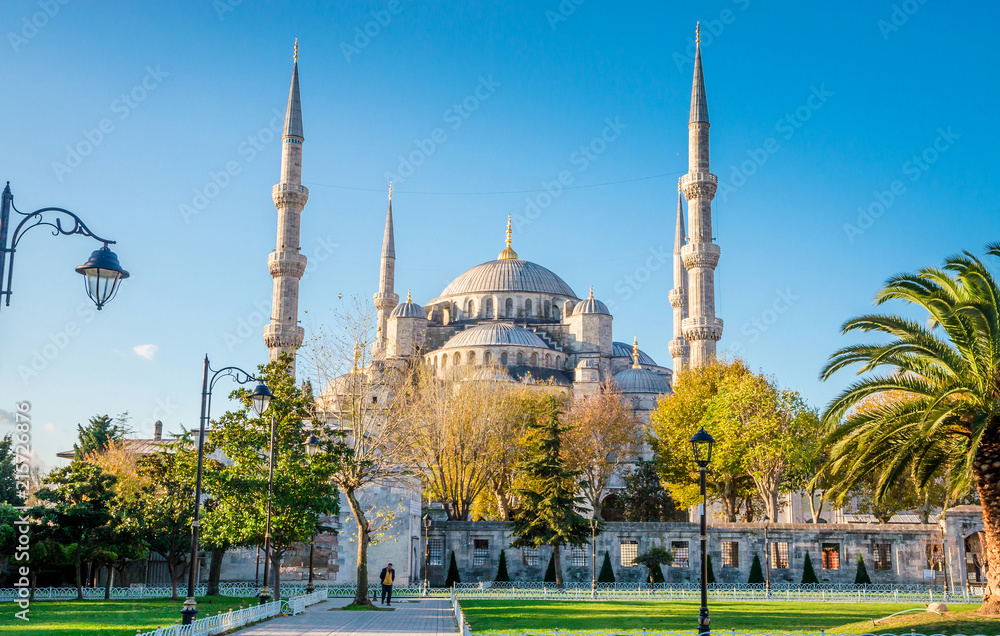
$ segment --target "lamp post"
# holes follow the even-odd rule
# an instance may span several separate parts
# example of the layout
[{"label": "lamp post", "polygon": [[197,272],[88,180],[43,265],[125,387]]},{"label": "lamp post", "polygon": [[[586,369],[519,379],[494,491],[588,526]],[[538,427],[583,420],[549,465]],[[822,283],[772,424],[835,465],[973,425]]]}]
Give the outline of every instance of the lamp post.
[{"label": "lamp post", "polygon": [[[309,573],[308,582],[306,588],[306,593],[311,593],[315,590],[314,585],[314,554],[315,532],[311,538],[309,560]],[[319,451],[320,447],[320,439],[311,433],[303,445],[308,456],[313,459]]]},{"label": "lamp post", "polygon": [[429,564],[429,534],[432,522],[430,515],[428,514],[423,517],[424,527],[425,548],[424,553],[424,586],[423,595],[426,596],[429,594],[429,574],[428,570]]},{"label": "lamp post", "polygon": [[596,585],[597,581],[596,560],[596,530],[598,525],[598,521],[596,517],[592,517],[590,521],[592,532],[592,590],[591,597],[592,599],[596,598]]},{"label": "lamp post", "polygon": [[771,560],[771,550],[769,540],[769,532],[768,534],[770,518],[766,514],[763,519],[764,523],[765,555],[766,572],[765,585],[765,598],[770,598],[771,584],[770,580]]},{"label": "lamp post", "polygon": [[[0,297],[5,297],[5,305],[9,306],[12,293],[11,287],[14,256],[20,240],[27,231],[38,226],[50,226],[53,235],[72,235],[77,234],[91,237],[105,245],[93,252],[86,263],[75,268],[78,273],[85,276],[86,291],[99,310],[116,295],[122,280],[129,278],[129,273],[122,268],[115,253],[107,246],[116,242],[98,236],[91,231],[76,214],[62,208],[52,207],[42,208],[30,213],[22,213],[14,207],[10,185],[8,181],[0,197]],[[8,247],[8,238],[11,209],[23,216],[11,235]]]},{"label": "lamp post", "polygon": [[700,509],[700,536],[701,558],[701,606],[699,614],[698,629],[698,634],[708,634],[710,630],[710,621],[707,603],[707,534],[706,511],[706,469],[711,459],[712,449],[715,439],[702,427],[690,440],[695,461],[699,468],[700,493],[702,498]]},{"label": "lamp post", "polygon": [[[181,611],[183,625],[191,624],[198,612],[195,596],[198,545],[200,525],[200,503],[202,491],[204,444],[206,425],[210,417],[211,395],[216,381],[223,376],[230,376],[241,385],[258,380],[254,376],[239,368],[231,366],[212,372],[207,354],[203,363],[203,380],[201,412],[198,441],[196,484],[194,502],[194,516],[192,524],[191,550],[189,560],[188,585],[188,594]],[[265,384],[259,382],[251,393],[254,410],[260,415],[267,409],[273,395]]]},{"label": "lamp post", "polygon": [[275,453],[274,454],[276,419],[272,411],[271,416],[269,451],[268,487],[264,550],[264,566],[263,585],[259,595],[259,604],[265,604],[270,600],[271,594],[269,586],[270,564],[270,542],[273,492],[273,480]]}]

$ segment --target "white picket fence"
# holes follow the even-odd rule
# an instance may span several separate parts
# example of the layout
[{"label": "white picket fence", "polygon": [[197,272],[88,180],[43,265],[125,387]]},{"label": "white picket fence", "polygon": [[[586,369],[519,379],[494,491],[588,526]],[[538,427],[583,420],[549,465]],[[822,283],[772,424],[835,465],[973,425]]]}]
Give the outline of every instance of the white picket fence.
[{"label": "white picket fence", "polygon": [[295,615],[305,611],[306,607],[326,600],[326,591],[317,591],[312,593],[295,596],[286,601],[273,601],[265,604],[252,606],[195,620],[189,625],[174,625],[166,627],[159,627],[155,630],[141,634],[136,636],[210,636],[224,633],[282,614],[283,610]]}]

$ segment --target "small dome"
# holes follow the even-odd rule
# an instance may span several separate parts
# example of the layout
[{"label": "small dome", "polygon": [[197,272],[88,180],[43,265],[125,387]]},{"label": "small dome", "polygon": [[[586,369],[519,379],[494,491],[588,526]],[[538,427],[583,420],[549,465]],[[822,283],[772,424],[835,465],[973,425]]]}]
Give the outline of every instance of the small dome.
[{"label": "small dome", "polygon": [[547,344],[533,331],[507,323],[491,323],[480,325],[457,333],[444,344],[443,349],[476,346],[520,346],[549,349]]},{"label": "small dome", "polygon": [[614,375],[614,382],[622,393],[630,394],[632,393],[665,394],[670,392],[670,387],[664,378],[655,372],[647,369],[628,368]]},{"label": "small dome", "polygon": [[[613,342],[613,349],[612,358],[627,358],[631,363],[632,359],[632,345],[621,342]],[[640,350],[639,351],[639,363],[642,365],[659,366],[649,355]]]},{"label": "small dome", "polygon": [[583,358],[577,363],[576,368],[579,369],[587,369],[585,368],[599,369],[599,361],[595,358]]},{"label": "small dome", "polygon": [[398,318],[419,318],[426,319],[426,313],[422,307],[408,299],[407,301],[396,306],[391,313],[389,317]]},{"label": "small dome", "polygon": [[591,297],[580,302],[574,310],[573,315],[596,314],[611,315],[607,306],[601,301]]}]

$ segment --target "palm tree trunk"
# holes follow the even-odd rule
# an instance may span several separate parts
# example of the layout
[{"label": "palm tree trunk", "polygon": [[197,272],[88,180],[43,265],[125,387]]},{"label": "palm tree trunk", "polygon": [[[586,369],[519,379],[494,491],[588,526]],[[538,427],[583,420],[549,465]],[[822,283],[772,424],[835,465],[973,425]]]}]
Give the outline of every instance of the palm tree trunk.
[{"label": "palm tree trunk", "polygon": [[983,541],[984,559],[984,572],[986,581],[980,613],[994,615],[1000,614],[1000,440],[984,441],[980,442],[974,461],[973,472],[981,502],[985,541]]},{"label": "palm tree trunk", "polygon": [[360,605],[373,605],[368,596],[368,568],[367,559],[370,525],[361,506],[356,497],[356,490],[344,488],[344,494],[347,499],[352,512],[358,525],[357,536],[358,549],[357,553],[356,592],[353,604]]}]

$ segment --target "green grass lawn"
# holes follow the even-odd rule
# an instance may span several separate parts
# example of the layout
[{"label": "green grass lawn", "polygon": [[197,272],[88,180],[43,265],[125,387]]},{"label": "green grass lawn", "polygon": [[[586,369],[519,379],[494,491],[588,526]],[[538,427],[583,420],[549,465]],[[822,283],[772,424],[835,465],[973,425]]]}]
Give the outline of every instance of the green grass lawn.
[{"label": "green grass lawn", "polygon": [[[0,633],[16,633],[43,636],[72,636],[96,634],[111,636],[135,636],[137,628],[147,631],[179,621],[183,600],[177,601],[166,599],[140,599],[142,600],[84,601],[36,601],[31,604],[28,623],[13,616],[20,608],[14,603],[0,603]],[[198,602],[198,618],[257,603],[257,599],[225,597],[199,597]]]},{"label": "green grass lawn", "polygon": [[[467,600],[460,603],[473,632],[520,633],[587,630],[660,631],[696,630],[699,603],[686,601],[557,602],[548,601]],[[905,609],[925,606],[918,604],[773,602],[713,602],[710,606],[712,631],[719,634],[732,629],[747,632],[801,631],[810,632],[825,630],[830,633],[862,633],[872,631],[871,619],[878,619]],[[960,605],[954,604],[949,606],[952,617],[962,625],[953,632],[969,634],[1000,634],[1000,620],[985,619],[969,613],[978,608],[978,604]],[[890,632],[905,625],[905,632],[909,632],[910,622],[927,620],[924,615],[905,617],[887,623],[879,623],[878,632]],[[926,633],[950,633],[943,628]]]}]

